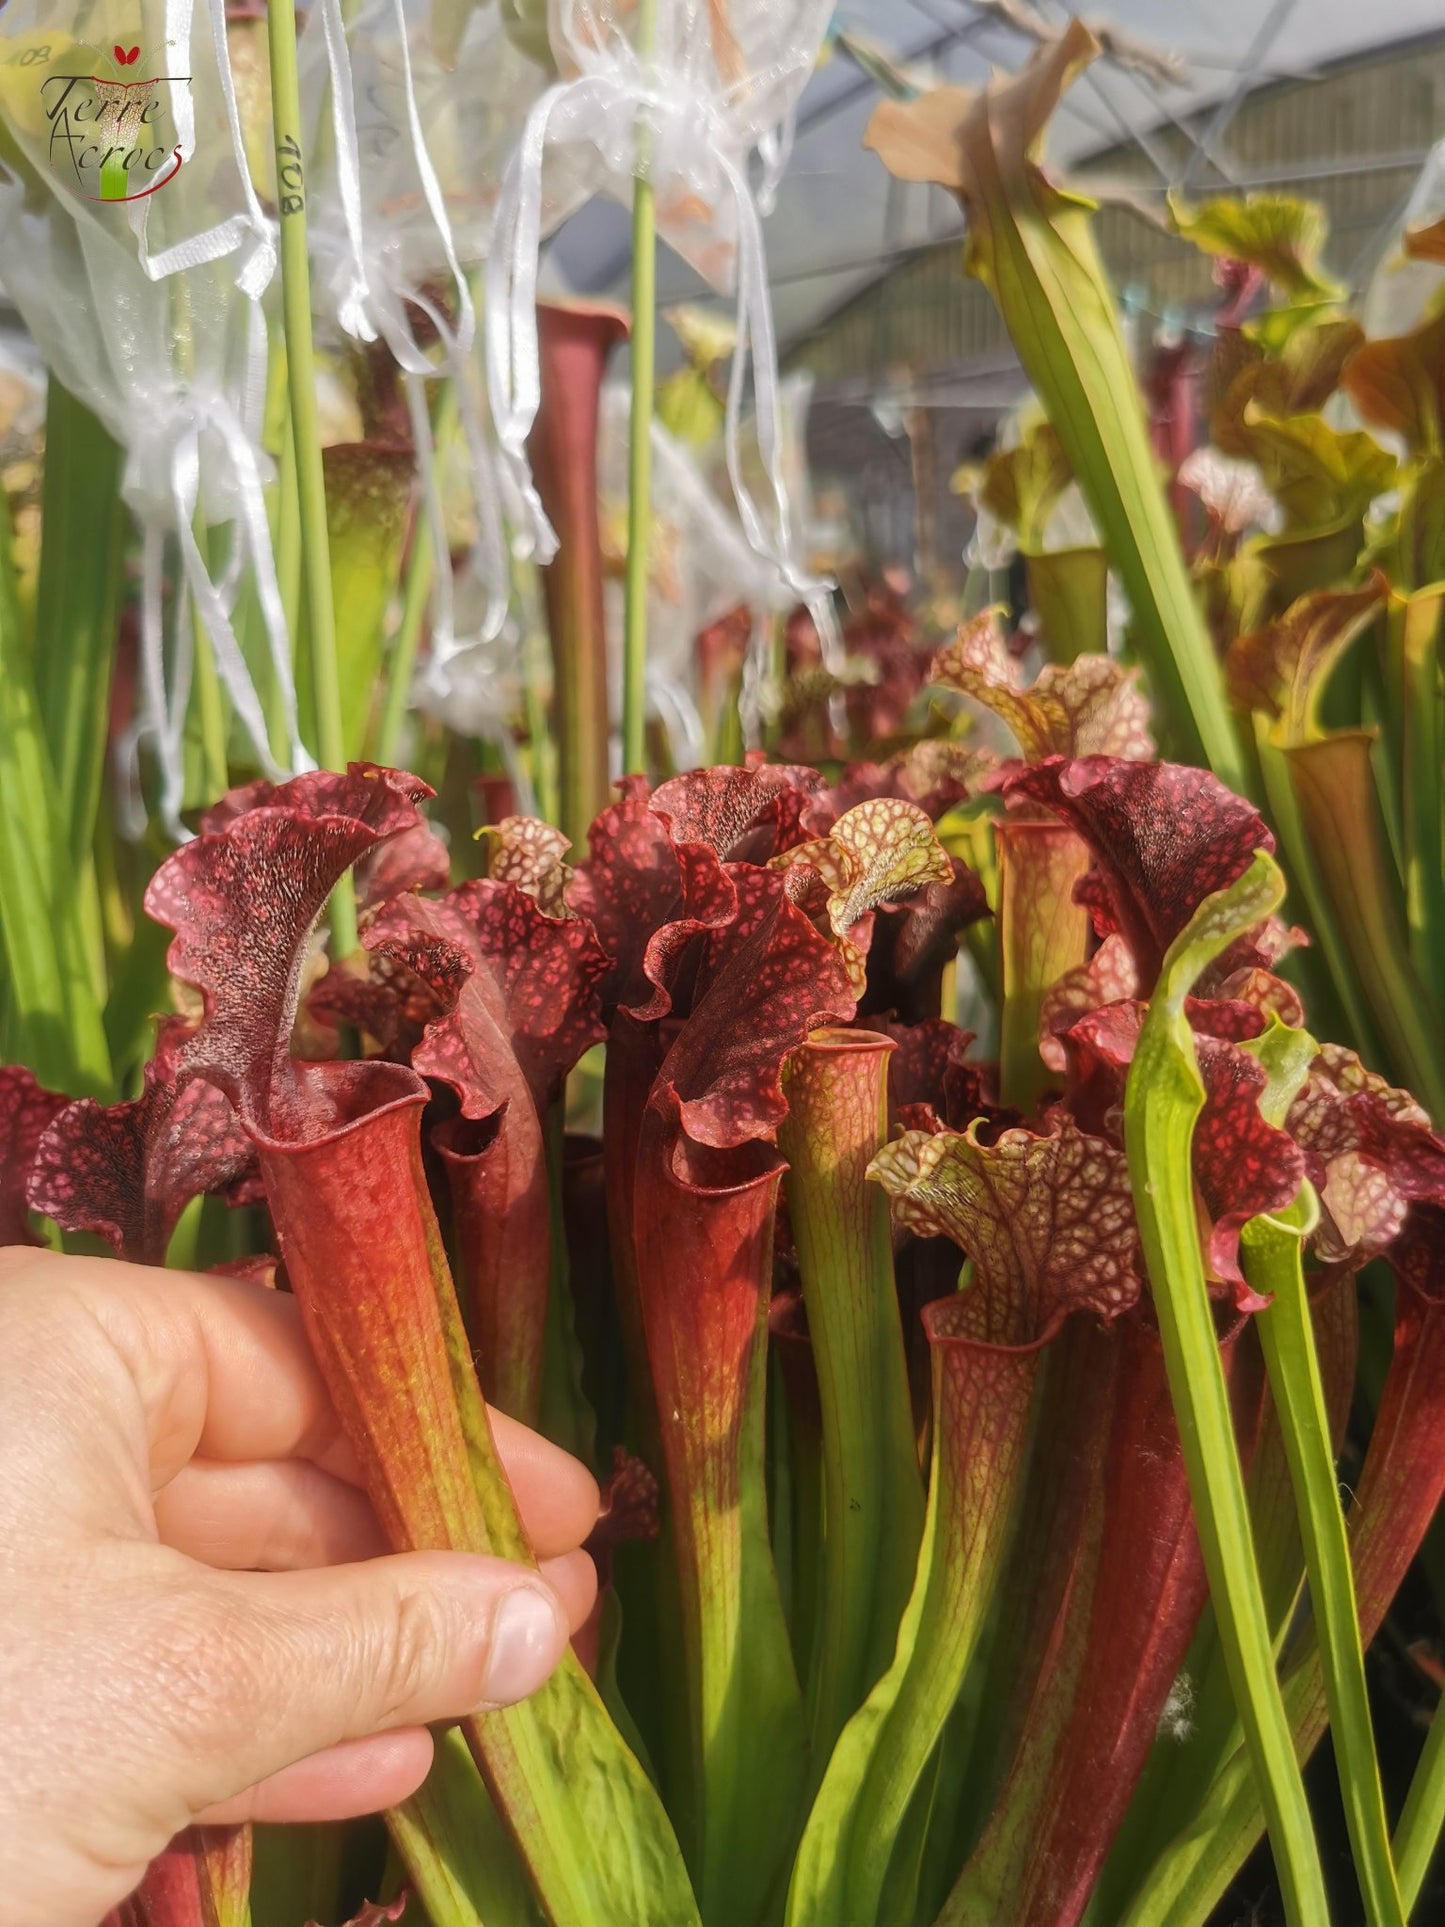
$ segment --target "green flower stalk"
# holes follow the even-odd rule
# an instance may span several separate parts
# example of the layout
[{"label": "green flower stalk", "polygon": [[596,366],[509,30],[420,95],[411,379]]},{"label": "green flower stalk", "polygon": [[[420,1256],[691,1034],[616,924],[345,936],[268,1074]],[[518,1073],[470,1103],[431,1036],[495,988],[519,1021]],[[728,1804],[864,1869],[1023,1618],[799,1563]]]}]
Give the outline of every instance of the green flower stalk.
[{"label": "green flower stalk", "polygon": [[[325,475],[317,395],[307,238],[307,186],[302,146],[294,0],[268,0],[267,21],[280,235],[283,322],[297,488],[297,503],[315,715],[316,757],[322,766],[338,772],[347,767],[331,570]],[[349,873],[339,880],[331,908],[333,942],[337,956],[349,956],[357,947],[355,892]]]}]

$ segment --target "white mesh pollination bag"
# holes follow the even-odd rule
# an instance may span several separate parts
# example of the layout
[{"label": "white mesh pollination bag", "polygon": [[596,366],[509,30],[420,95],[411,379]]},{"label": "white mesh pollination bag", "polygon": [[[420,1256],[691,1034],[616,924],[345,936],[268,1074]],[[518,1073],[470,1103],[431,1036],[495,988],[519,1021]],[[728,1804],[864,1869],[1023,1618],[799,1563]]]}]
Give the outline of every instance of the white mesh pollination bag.
[{"label": "white mesh pollination bag", "polygon": [[[535,311],[537,268],[547,200],[565,204],[572,181],[630,203],[635,175],[644,167],[654,183],[659,233],[719,291],[736,292],[737,334],[724,425],[727,466],[741,524],[752,547],[777,571],[792,598],[808,600],[827,645],[837,646],[824,584],[808,574],[798,558],[778,444],[777,357],[768,291],[760,208],[769,204],[788,146],[784,130],[815,61],[832,8],[831,0],[655,0],[655,39],[650,55],[641,56],[634,41],[641,8],[624,0],[549,0],[547,35],[560,78],[535,103],[504,181],[486,279],[487,368],[493,415],[505,459],[529,509],[533,550],[548,560],[556,543],[530,479],[525,443],[540,401]],[[768,483],[764,505],[752,494],[743,471],[742,426],[749,364],[753,371],[756,437]],[[747,171],[754,148],[765,157],[763,185],[755,191]]]},{"label": "white mesh pollination bag", "polygon": [[[794,598],[775,565],[752,547],[727,496],[726,477],[713,475],[715,447],[692,447],[655,418],[651,425],[653,518],[649,581],[645,690],[649,713],[666,730],[674,769],[697,767],[706,760],[708,746],[700,705],[699,636],[711,623],[742,605],[752,618],[752,640],[745,661],[740,705],[744,744],[751,749],[761,742],[761,669],[769,634],[769,617],[787,612]],[[631,388],[625,380],[613,380],[603,387],[599,449],[599,491],[610,570],[606,588],[612,714],[620,711],[622,606],[621,567],[625,554]],[[781,385],[786,477],[789,418],[795,406],[791,376]],[[796,508],[798,491],[789,475],[791,501]]]},{"label": "white mesh pollination bag", "polygon": [[139,267],[152,280],[210,261],[234,256],[232,275],[245,294],[260,296],[276,267],[275,227],[259,203],[245,163],[242,130],[227,42],[225,0],[69,0],[10,0],[0,17],[0,120],[11,143],[7,159],[29,170],[29,185],[49,190],[76,219],[89,219],[116,240],[129,234]]},{"label": "white mesh pollination bag", "polygon": [[[381,340],[402,372],[433,570],[430,652],[417,697],[430,708],[464,705],[505,748],[505,708],[484,699],[496,670],[514,649],[505,629],[511,582],[503,519],[521,513],[499,463],[476,358],[473,277],[489,250],[499,183],[528,111],[550,77],[509,39],[495,4],[444,18],[440,32],[431,9],[412,0],[367,0],[343,17],[340,0],[315,0],[302,41],[301,79],[312,153],[310,223],[317,305],[339,333],[359,343]],[[427,384],[448,379],[463,460],[444,478],[447,450],[436,447]],[[470,497],[465,594],[453,580],[452,545],[443,508],[443,488],[454,511],[460,482]]]},{"label": "white mesh pollination bag", "polygon": [[[97,415],[126,452],[123,492],[142,530],[141,698],[136,722],[122,748],[132,828],[137,814],[136,754],[148,738],[160,771],[160,813],[170,833],[183,837],[183,735],[194,651],[193,615],[203,623],[223,682],[260,767],[275,778],[310,764],[297,733],[290,653],[262,492],[272,468],[260,445],[268,346],[261,301],[276,263],[274,229],[257,200],[245,162],[220,0],[199,11],[177,0],[137,10],[73,0],[13,0],[0,19],[0,95],[5,133],[0,201],[0,269],[5,287],[53,373]],[[233,621],[242,584],[253,586],[289,738],[284,761],[272,753],[265,718]],[[163,622],[167,549],[179,562],[169,635]]]}]

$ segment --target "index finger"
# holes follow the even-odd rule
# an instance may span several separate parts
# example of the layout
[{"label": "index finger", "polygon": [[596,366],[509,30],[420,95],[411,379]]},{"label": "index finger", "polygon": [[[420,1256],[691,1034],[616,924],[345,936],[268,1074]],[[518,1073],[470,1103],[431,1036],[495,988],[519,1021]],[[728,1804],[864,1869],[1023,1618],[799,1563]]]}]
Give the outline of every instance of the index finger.
[{"label": "index finger", "polygon": [[[354,1484],[361,1484],[357,1463],[302,1328],[295,1298],[245,1280],[31,1251],[7,1268],[12,1277],[34,1266],[39,1285],[81,1300],[119,1355],[138,1393],[149,1444],[152,1491],[159,1489],[194,1458],[228,1463],[303,1458]],[[590,1472],[563,1450],[494,1411],[493,1430],[529,1535],[542,1556],[566,1550],[584,1539],[597,1513],[598,1493]]]}]

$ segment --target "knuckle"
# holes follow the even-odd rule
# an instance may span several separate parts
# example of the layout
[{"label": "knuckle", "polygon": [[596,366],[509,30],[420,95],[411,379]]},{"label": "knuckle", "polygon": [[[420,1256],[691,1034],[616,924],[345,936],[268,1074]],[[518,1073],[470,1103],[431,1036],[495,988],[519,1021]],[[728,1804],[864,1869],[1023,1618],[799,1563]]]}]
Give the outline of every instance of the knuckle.
[{"label": "knuckle", "polygon": [[204,1585],[158,1601],[146,1636],[147,1658],[155,1688],[157,1708],[182,1743],[207,1744],[249,1709],[264,1703],[284,1672],[287,1655],[275,1653],[274,1629],[239,1611],[236,1602]]},{"label": "knuckle", "polygon": [[398,1588],[378,1630],[380,1647],[374,1676],[378,1686],[383,1723],[389,1723],[413,1707],[432,1698],[447,1664],[453,1632],[446,1600],[425,1588]]}]

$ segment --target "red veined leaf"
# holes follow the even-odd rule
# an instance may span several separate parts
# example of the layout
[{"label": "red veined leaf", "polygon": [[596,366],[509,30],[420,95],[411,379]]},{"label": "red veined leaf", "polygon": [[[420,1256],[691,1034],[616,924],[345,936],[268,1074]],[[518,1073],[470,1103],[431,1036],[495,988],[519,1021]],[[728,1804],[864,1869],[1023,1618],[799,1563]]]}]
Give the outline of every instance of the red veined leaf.
[{"label": "red veined leaf", "polygon": [[1111,1319],[1137,1300],[1142,1282],[1137,1233],[1123,1152],[1111,1143],[1085,1134],[1068,1116],[1056,1112],[1043,1135],[1021,1128],[1005,1130],[992,1145],[979,1142],[976,1123],[963,1134],[909,1132],[877,1154],[870,1171],[891,1195],[896,1222],[918,1233],[949,1236],[973,1260],[974,1282],[961,1296],[954,1322],[957,1333],[991,1345],[1018,1346],[1044,1343],[1072,1311],[1087,1310]]},{"label": "red veined leaf", "polygon": [[33,1245],[39,1243],[28,1217],[28,1187],[38,1148],[51,1121],[71,1103],[65,1095],[45,1090],[28,1069],[17,1065],[0,1066],[0,1245]]},{"label": "red veined leaf", "polygon": [[1065,1105],[1083,1129],[1116,1143],[1122,1142],[1122,1109],[1127,1071],[1137,1044],[1143,1019],[1143,1008],[1137,1000],[1127,1000],[1088,1010],[1065,1031],[1058,1033],[1057,1039],[1065,1070]]},{"label": "red veined leaf", "polygon": [[[445,889],[450,881],[450,855],[446,844],[431,825],[419,817],[411,824],[390,835],[356,865],[357,899],[361,909],[375,908],[397,896],[413,891]],[[298,800],[293,784],[276,785],[262,777],[228,791],[200,816],[200,834],[217,834],[238,818],[265,807],[290,807]],[[336,787],[363,773],[379,774],[379,766],[354,762],[343,779],[324,771],[314,774],[329,778],[329,785],[318,786],[311,777],[295,779],[307,785],[312,808],[321,804],[323,795],[330,795],[328,806],[348,810],[347,791]],[[425,786],[418,786],[418,799],[431,793]]]},{"label": "red veined leaf", "polygon": [[897,1047],[889,1064],[889,1104],[895,1115],[913,1107],[927,1106],[944,1126],[961,1131],[974,1117],[989,1111],[994,1097],[986,1067],[969,1061],[966,1054],[975,1037],[944,1018],[930,1018],[915,1024],[887,1024],[882,1027]]},{"label": "red veined leaf", "polygon": [[721,955],[704,991],[681,1028],[660,1070],[652,1102],[698,1144],[723,1148],[770,1137],[787,1109],[779,1078],[784,1057],[821,1024],[848,1022],[856,1006],[842,960],[788,894],[785,877],[768,871],[755,874],[759,921]]},{"label": "red veined leaf", "polygon": [[439,900],[408,896],[383,911],[365,934],[366,945],[415,967],[432,951],[463,967],[454,1001],[431,1020],[410,1054],[413,1069],[456,1090],[462,1116],[439,1125],[432,1139],[447,1170],[468,1327],[478,1351],[483,1392],[510,1415],[530,1424],[537,1417],[551,1265],[551,1231],[543,1120],[580,1055],[602,1036],[597,988],[608,964],[587,922],[574,917],[551,918],[516,885],[485,879],[465,884]]},{"label": "red veined leaf", "polygon": [[484,830],[487,875],[495,881],[513,883],[536,901],[547,914],[558,916],[565,914],[567,882],[572,872],[564,860],[571,843],[561,831],[537,818],[512,815]]},{"label": "red veined leaf", "polygon": [[1266,1019],[1272,1015],[1288,1028],[1304,1028],[1303,1003],[1294,987],[1268,970],[1257,966],[1247,966],[1219,978],[1216,967],[1216,995],[1208,1001],[1215,1012],[1223,1013],[1232,1008],[1241,1012],[1238,1028],[1230,1034],[1240,1037],[1258,1035],[1261,1027],[1258,1020],[1251,1025],[1243,1013],[1253,1013],[1256,1019]]},{"label": "red veined leaf", "polygon": [[897,797],[917,803],[934,822],[976,790],[997,766],[998,756],[991,750],[973,747],[955,738],[925,738],[890,758],[886,763],[864,762],[849,765],[826,794],[830,812],[838,817],[860,802],[879,797]]},{"label": "red veined leaf", "polygon": [[270,802],[279,787],[268,778],[259,777],[243,785],[238,785],[227,791],[205,810],[199,818],[199,831],[201,835],[217,834],[239,817]]},{"label": "red veined leaf", "polygon": [[1356,1269],[1388,1250],[1402,1235],[1413,1208],[1445,1204],[1445,1143],[1433,1132],[1426,1111],[1406,1092],[1395,1089],[1343,1047],[1324,1045],[1289,1113],[1285,1124],[1309,1157],[1323,1212],[1314,1247],[1324,1263]]},{"label": "red veined leaf", "polygon": [[804,866],[814,872],[821,886],[829,926],[836,937],[842,937],[868,913],[927,884],[953,881],[948,859],[934,835],[931,823],[919,806],[902,799],[882,797],[860,803],[839,818],[825,836],[801,843],[771,862],[790,874]]},{"label": "red veined leaf", "polygon": [[[916,805],[899,798],[878,798],[858,804],[838,820],[826,836],[813,839],[773,859],[771,867],[782,869],[797,900],[834,939],[859,997],[865,991],[874,912],[896,900],[912,898],[921,888],[942,886],[953,892],[965,917],[983,893],[976,877],[944,852],[925,813]],[[944,954],[948,940],[947,911],[940,903],[933,921],[944,923]]]},{"label": "red veined leaf", "polygon": [[[334,964],[306,995],[303,1008],[315,1044],[322,1045],[325,1029],[345,1022],[374,1044],[380,1054],[399,1062],[408,1062],[427,1025],[454,1007],[468,968],[461,950],[413,931],[392,935],[385,948],[371,947],[362,958],[343,959]],[[335,1055],[334,1048],[318,1048],[307,1055]]]},{"label": "red veined leaf", "polygon": [[1006,794],[1045,804],[1069,821],[1092,849],[1118,928],[1131,947],[1143,986],[1152,986],[1166,950],[1206,897],[1234,882],[1247,868],[1256,850],[1273,851],[1275,841],[1256,810],[1203,770],[1168,763],[1140,764],[1100,756],[1071,761],[1055,757],[1005,779]]},{"label": "red veined leaf", "polygon": [[1107,1005],[1137,998],[1139,988],[1138,975],[1130,948],[1116,931],[1106,936],[1090,959],[1065,973],[1045,994],[1040,1009],[1040,1055],[1049,1070],[1062,1074],[1068,1061],[1064,1037],[1083,1015]]},{"label": "red veined leaf", "polygon": [[1185,1000],[1186,1013],[1196,1035],[1232,1042],[1240,1042],[1258,1037],[1267,1025],[1266,1007],[1261,1003],[1243,999],[1203,998],[1190,997]]},{"label": "red veined leaf", "polygon": [[101,1927],[233,1927],[246,1917],[253,1859],[251,1827],[212,1827],[188,1827],[151,1863],[137,1890],[107,1917]]},{"label": "red veined leaf", "polygon": [[1308,934],[1297,926],[1287,925],[1279,916],[1271,914],[1222,951],[1214,967],[1214,977],[1226,977],[1245,968],[1271,970],[1287,954],[1310,943]]},{"label": "red veined leaf", "polygon": [[708,1820],[701,1851],[702,1905],[721,1918],[753,1918],[777,1880],[792,1844],[805,1767],[803,1711],[767,1535],[763,1438],[767,1316],[772,1284],[773,1227],[781,1162],[769,1143],[787,1109],[781,1082],[782,1061],[819,1025],[851,1018],[855,1002],[838,952],[792,898],[782,873],[731,862],[721,874],[733,897],[733,912],[707,933],[685,1015],[655,1026],[624,1016],[614,1024],[608,1066],[609,1214],[630,1203],[630,1219],[614,1242],[614,1262],[630,1348],[645,1353],[664,1470],[681,1602],[694,1741]]},{"label": "red veined leaf", "polygon": [[[932,1135],[947,1129],[960,1132],[980,1117],[988,1130],[1019,1123],[1017,1116],[998,1107],[994,1067],[971,1061],[967,1054],[974,1036],[940,1017],[913,1024],[886,1023],[884,1029],[897,1045],[889,1066],[890,1125],[894,1130]],[[916,1424],[922,1436],[928,1419],[931,1369],[928,1342],[920,1315],[925,1305],[956,1290],[962,1257],[951,1238],[909,1232],[897,1225],[895,1263]]]},{"label": "red veined leaf", "polygon": [[721,861],[764,863],[815,833],[807,826],[823,802],[824,780],[816,770],[800,766],[761,764],[741,769],[721,767],[686,772],[661,784],[651,797],[651,807],[666,819],[673,843],[699,843],[712,850]]},{"label": "red veined leaf", "polygon": [[85,1097],[57,1114],[37,1144],[28,1188],[31,1204],[66,1230],[99,1234],[124,1258],[159,1266],[184,1208],[194,1197],[221,1193],[237,1204],[257,1198],[256,1153],[226,1095],[212,1084],[182,1077],[180,1070],[192,1033],[184,1019],[174,1016],[163,1023],[153,1059],[145,1066],[142,1096],[108,1107]]},{"label": "red veined leaf", "polygon": [[[754,1118],[741,1117],[734,1149],[712,1150],[690,1143],[654,1094],[638,1143],[633,1218],[639,1310],[656,1406],[678,1579],[698,1810],[708,1815],[701,1842],[700,1903],[711,1919],[757,1919],[782,1871],[796,1831],[805,1760],[804,1715],[768,1539],[763,1419],[773,1236],[781,1161],[765,1144],[746,1142]],[[665,1093],[676,1044],[657,1083]],[[785,907],[822,944],[792,906]]]},{"label": "red veined leaf", "polygon": [[[1190,999],[1186,1004],[1206,1098],[1192,1137],[1191,1157],[1199,1196],[1210,1224],[1206,1256],[1211,1278],[1232,1288],[1237,1310],[1259,1310],[1262,1303],[1246,1286],[1238,1261],[1239,1232],[1251,1216],[1282,1209],[1295,1197],[1306,1174],[1306,1157],[1289,1132],[1266,1123],[1257,1103],[1269,1079],[1258,1059],[1238,1046],[1237,1038],[1255,1036],[1264,1027],[1260,1014],[1249,1006]],[[1114,1139],[1119,1136],[1125,1080],[1139,1037],[1143,1008],[1136,1002],[1120,1002],[1085,1014],[1059,1038],[1068,1060],[1068,1106],[1085,1127]]]},{"label": "red veined leaf", "polygon": [[225,1091],[246,1125],[267,1135],[305,1136],[307,1106],[320,1100],[326,1083],[293,1075],[288,1050],[310,934],[338,878],[382,839],[410,829],[419,821],[415,803],[431,791],[414,777],[355,763],[344,776],[317,770],[276,788],[256,807],[235,815],[221,831],[202,835],[172,854],[154,876],[145,896],[148,914],[176,933],[167,957],[173,976],[201,991],[203,1020],[177,1053],[177,1075],[195,1069]]},{"label": "red veined leaf", "polygon": [[[576,916],[552,917],[516,884],[484,879],[464,883],[440,900],[406,897],[381,914],[365,935],[368,948],[407,961],[403,932],[416,931],[455,948],[472,967],[451,1010],[437,1013],[411,1058],[424,1075],[452,1084],[468,1117],[487,1117],[500,1101],[490,1094],[494,1029],[515,1057],[540,1115],[559,1095],[562,1082],[587,1049],[603,1037],[598,986],[609,965],[589,922]],[[485,1047],[473,1047],[464,1016],[478,998],[485,1001],[490,1017]]]},{"label": "red veined leaf", "polygon": [[576,870],[567,890],[570,907],[590,920],[614,967],[602,993],[605,1012],[627,1008],[652,1021],[672,1009],[675,991],[685,988],[695,938],[730,925],[737,911],[737,894],[727,866],[745,866],[771,857],[801,840],[823,783],[813,771],[760,764],[741,769],[718,768],[688,772],[662,785],[650,799],[640,779],[627,779],[619,802],[601,814],[589,829],[589,858]]},{"label": "red veined leaf", "polygon": [[1193,1134],[1192,1156],[1196,1180],[1213,1224],[1206,1252],[1211,1275],[1232,1287],[1236,1306],[1240,1311],[1262,1310],[1263,1302],[1246,1284],[1238,1260],[1239,1232],[1251,1217],[1284,1209],[1297,1194],[1305,1175],[1305,1156],[1289,1133],[1267,1123],[1259,1112],[1259,1098],[1269,1079],[1258,1059],[1229,1042],[1195,1030],[1195,1051],[1206,1096]]},{"label": "red veined leaf", "polygon": [[1073,757],[1106,756],[1145,761],[1155,753],[1148,727],[1148,704],[1138,686],[1138,673],[1103,655],[1083,655],[1066,664],[1047,663],[1029,688],[1024,688],[1019,664],[1006,648],[993,611],[985,611],[961,627],[955,640],[939,651],[933,661],[929,680],[959,691],[996,713],[1014,735],[1024,760],[1032,763],[1051,756]]},{"label": "red veined leaf", "polygon": [[880,1151],[868,1168],[892,1199],[896,1218],[910,1229],[949,1237],[972,1258],[972,1282],[928,1304],[922,1317],[931,1350],[934,1427],[929,1526],[895,1659],[870,1696],[867,1719],[850,1721],[834,1749],[795,1866],[790,1900],[797,1918],[822,1926],[861,1908],[867,1918],[896,1918],[898,1903],[888,1892],[888,1870],[902,1822],[958,1693],[988,1609],[1012,1522],[1037,1375],[1043,1352],[1072,1312],[1090,1310],[1110,1319],[1137,1302],[1140,1286],[1137,1235],[1122,1153],[1056,1116],[1047,1137],[1016,1129],[984,1147],[975,1135],[909,1133]]},{"label": "red veined leaf", "polygon": [[[620,1009],[660,1016],[671,1003],[664,985],[667,960],[703,929],[727,923],[736,909],[736,896],[710,846],[693,845],[686,868],[662,818],[650,809],[645,783],[636,778],[624,780],[620,800],[601,813],[588,830],[590,856],[575,869],[567,888],[567,904],[592,925],[613,966],[601,989],[604,1014]],[[681,926],[661,941],[657,939],[667,926]]]},{"label": "red veined leaf", "polygon": [[423,890],[445,890],[450,883],[451,868],[449,848],[430,824],[423,821],[383,840],[355,866],[358,906],[363,912],[384,906],[395,898]]},{"label": "red veined leaf", "polygon": [[941,972],[957,953],[960,933],[971,924],[991,914],[982,880],[959,858],[950,858],[951,880],[929,883],[903,902],[881,904],[875,919],[867,956],[866,988],[860,1009],[870,1012],[893,1012],[908,1022],[936,1013],[941,995]]}]

